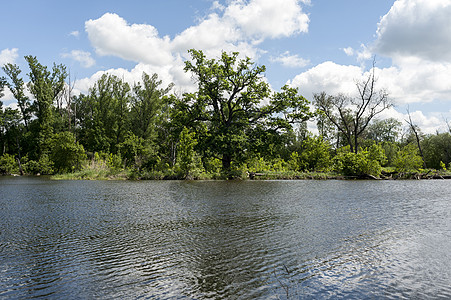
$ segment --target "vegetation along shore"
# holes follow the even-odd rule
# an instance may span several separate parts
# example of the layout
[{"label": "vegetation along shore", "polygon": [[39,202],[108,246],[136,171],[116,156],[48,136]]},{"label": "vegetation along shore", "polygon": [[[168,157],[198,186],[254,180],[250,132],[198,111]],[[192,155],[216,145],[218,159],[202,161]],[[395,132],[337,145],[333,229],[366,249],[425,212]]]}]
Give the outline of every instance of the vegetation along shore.
[{"label": "vegetation along shore", "polygon": [[[218,58],[207,58],[201,50],[189,50],[191,59],[185,62],[185,71],[191,74],[198,87],[195,91],[178,94],[172,84],[164,87],[156,74],[142,74],[142,80],[132,85],[116,76],[104,74],[87,93],[74,95],[69,73],[64,65],[43,66],[34,56],[25,56],[29,68],[26,79],[21,76],[22,72],[17,65],[7,64],[2,67],[4,74],[0,79],[0,96],[8,88],[17,101],[17,108],[7,107],[0,101],[0,174],[52,175],[55,179],[331,179],[397,179],[404,178],[427,179],[450,179],[451,173],[451,131],[426,135],[409,118],[404,124],[394,119],[381,119],[379,114],[392,105],[389,94],[377,85],[374,65],[364,80],[356,82],[354,91],[349,91],[349,95],[329,95],[320,91],[309,101],[301,95],[299,90],[286,85],[276,91],[272,90],[264,77],[266,67],[257,65],[248,58],[241,58],[238,53],[224,53]],[[316,122],[317,134],[308,131],[307,121]]]}]

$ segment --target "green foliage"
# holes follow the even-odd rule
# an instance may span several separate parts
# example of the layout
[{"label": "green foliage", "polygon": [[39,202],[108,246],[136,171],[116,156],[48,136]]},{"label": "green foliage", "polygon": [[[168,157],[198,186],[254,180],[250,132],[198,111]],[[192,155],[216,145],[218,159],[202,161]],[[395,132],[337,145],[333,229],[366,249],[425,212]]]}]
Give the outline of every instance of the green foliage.
[{"label": "green foliage", "polygon": [[421,142],[421,146],[423,150],[425,162],[427,167],[437,169],[441,168],[440,162],[442,162],[446,165],[451,163],[451,133],[441,133],[439,134],[429,135],[423,138]]},{"label": "green foliage", "polygon": [[145,155],[145,150],[144,139],[139,137],[132,133],[128,133],[125,137],[125,141],[118,146],[118,148],[125,165],[131,167],[135,168],[138,170],[141,168],[146,158]]},{"label": "green foliage", "polygon": [[308,136],[303,140],[302,147],[302,151],[299,157],[300,167],[301,170],[316,171],[325,171],[330,168],[331,164],[330,146],[326,143],[322,137],[314,137]]},{"label": "green foliage", "polygon": [[368,126],[363,134],[365,138],[377,143],[388,142],[392,143],[396,142],[401,134],[401,127],[402,123],[397,120],[393,118],[386,119],[380,120],[375,120],[370,124]]},{"label": "green foliage", "polygon": [[364,176],[369,175],[377,177],[381,176],[382,169],[381,165],[386,159],[383,149],[380,145],[375,144],[368,149],[364,149],[357,153],[349,151],[349,147],[342,148],[334,159],[335,167],[336,171],[342,174],[348,176]]},{"label": "green foliage", "polygon": [[257,156],[248,161],[247,166],[248,171],[251,172],[258,173],[271,171],[272,169],[272,165],[271,163],[264,160],[264,158]]},{"label": "green foliage", "polygon": [[[411,135],[399,142],[400,123],[394,119],[374,120],[375,116],[390,105],[384,91],[373,90],[375,81],[374,73],[369,75],[366,82],[357,82],[359,98],[351,98],[343,95],[329,96],[324,93],[315,95],[316,119],[321,136],[313,136],[308,132],[306,120],[313,118],[307,101],[298,90],[286,85],[276,92],[272,91],[264,77],[266,67],[257,65],[248,58],[240,58],[239,53],[223,53],[216,59],[207,58],[202,51],[190,50],[191,59],[185,63],[185,71],[190,72],[198,85],[196,91],[178,96],[171,94],[172,84],[164,88],[157,74],[149,75],[143,72],[141,81],[131,86],[119,77],[105,74],[90,88],[87,95],[73,96],[67,88],[71,84],[65,82],[68,75],[63,65],[54,65],[51,69],[39,63],[34,56],[25,57],[30,70],[27,80],[21,79],[21,71],[17,65],[7,64],[2,68],[7,78],[0,77],[0,95],[7,86],[17,101],[17,109],[0,106],[0,173],[18,173],[17,159],[21,162],[24,172],[30,174],[46,174],[70,172],[74,178],[106,179],[111,178],[153,179],[208,178],[245,178],[249,175],[254,178],[328,178],[333,170],[345,175],[363,177],[381,175],[381,166],[401,172],[410,172],[420,169],[422,161],[415,146],[400,147],[413,142],[422,147],[426,166],[444,170],[451,164],[451,136],[448,132],[432,135]],[[85,148],[93,158],[85,161]],[[335,148],[338,154],[332,158]]]},{"label": "green foliage", "polygon": [[26,129],[27,128],[32,116],[32,111],[31,104],[29,98],[25,94],[25,85],[23,80],[20,76],[21,71],[18,65],[7,63],[2,68],[9,78],[10,78],[11,82],[7,82],[5,81],[8,87],[17,101]]},{"label": "green foliage", "polygon": [[130,86],[118,77],[113,75],[104,74],[90,90],[90,94],[79,99],[80,104],[80,123],[83,124],[85,130],[80,139],[90,152],[99,151],[117,153],[117,146],[124,141],[128,131],[129,104],[130,100]]},{"label": "green foliage", "polygon": [[409,144],[397,152],[396,158],[394,162],[395,170],[400,173],[416,172],[423,166],[423,162],[421,157],[419,154],[418,148],[412,144]]},{"label": "green foliage", "polygon": [[30,160],[26,162],[24,162],[23,167],[25,173],[37,175],[37,174],[44,175],[49,175],[53,174],[54,171],[53,166],[53,160],[52,162],[47,154],[42,154],[38,161],[32,160]]},{"label": "green foliage", "polygon": [[[248,58],[238,59],[238,53],[228,54],[224,51],[219,59],[207,59],[201,50],[189,50],[192,60],[185,63],[185,71],[192,73],[198,82],[198,89],[196,93],[185,94],[182,99],[175,99],[173,104],[176,112],[173,117],[179,124],[190,124],[194,130],[199,133],[199,148],[204,153],[208,153],[221,159],[224,174],[230,173],[232,169],[232,162],[236,166],[243,164],[246,158],[254,149],[252,139],[259,140],[257,132],[263,132],[273,129],[273,133],[291,130],[291,123],[302,121],[309,118],[308,101],[298,94],[298,90],[287,86],[283,87],[281,91],[271,96],[269,86],[262,77],[266,69],[264,66],[257,66]],[[270,105],[262,105],[262,101],[271,97]]]},{"label": "green foliage", "polygon": [[19,169],[18,164],[16,160],[12,155],[6,153],[1,156],[0,157],[0,174],[15,174],[19,173]]},{"label": "green foliage", "polygon": [[24,56],[30,69],[29,77],[30,81],[28,85],[29,90],[36,100],[33,105],[34,111],[35,109],[39,125],[38,137],[39,155],[47,155],[50,151],[50,142],[52,138],[53,132],[52,126],[54,121],[53,108],[54,101],[60,96],[64,89],[64,82],[67,76],[66,68],[62,65],[54,65],[51,73],[46,67],[39,63],[35,56]]},{"label": "green foliage", "polygon": [[83,146],[78,143],[75,139],[74,135],[69,132],[62,132],[54,135],[54,136],[50,143],[51,147],[50,158],[53,162],[54,168],[57,173],[66,172],[71,172],[76,171],[81,169],[82,163],[86,158],[85,152]]},{"label": "green foliage", "polygon": [[202,165],[200,158],[197,154],[194,149],[197,144],[197,140],[195,138],[195,133],[190,131],[185,127],[180,134],[180,137],[178,147],[178,158],[176,168],[179,168],[180,174],[182,178],[194,178],[199,177],[202,172],[204,171]]}]

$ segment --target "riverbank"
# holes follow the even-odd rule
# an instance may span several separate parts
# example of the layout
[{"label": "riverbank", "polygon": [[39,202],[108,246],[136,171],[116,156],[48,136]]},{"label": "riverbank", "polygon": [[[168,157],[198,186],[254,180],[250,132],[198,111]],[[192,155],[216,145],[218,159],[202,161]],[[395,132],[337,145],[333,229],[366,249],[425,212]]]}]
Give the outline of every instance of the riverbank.
[{"label": "riverbank", "polygon": [[[236,178],[238,180],[434,180],[441,179],[439,180],[451,179],[451,172],[443,170],[434,170],[430,169],[422,172],[408,172],[400,173],[388,170],[384,170],[380,177],[365,174],[352,176],[340,174],[332,172],[248,172]],[[141,176],[135,173],[125,170],[110,172],[104,171],[83,170],[78,172],[53,175],[49,177],[53,180],[222,180],[226,179],[218,176],[204,176],[196,178],[183,178],[175,176],[170,176],[160,173],[148,173]]]}]

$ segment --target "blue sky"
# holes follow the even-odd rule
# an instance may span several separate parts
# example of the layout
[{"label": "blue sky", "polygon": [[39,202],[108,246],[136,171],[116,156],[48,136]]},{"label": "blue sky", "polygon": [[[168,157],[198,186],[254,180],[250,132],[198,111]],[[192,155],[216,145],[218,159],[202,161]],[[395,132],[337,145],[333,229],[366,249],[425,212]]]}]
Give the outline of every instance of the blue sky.
[{"label": "blue sky", "polygon": [[[451,1],[445,0],[234,0],[214,1],[210,0],[120,1],[15,1],[2,1],[0,52],[0,64],[11,62],[20,65],[25,75],[29,71],[22,56],[35,55],[41,63],[50,66],[55,62],[68,66],[79,92],[85,92],[104,71],[118,75],[131,82],[138,81],[143,71],[158,74],[165,83],[175,82],[178,92],[190,90],[193,86],[190,76],[182,71],[187,48],[199,48],[214,58],[223,50],[240,52],[267,66],[266,78],[273,88],[278,89],[286,83],[296,86],[307,99],[312,99],[312,93],[325,91],[331,94],[343,93],[351,95],[356,92],[355,81],[365,76],[375,55],[379,87],[387,89],[396,107],[386,112],[382,117],[394,117],[404,121],[408,106],[414,121],[426,132],[445,131],[445,119],[451,120],[451,11]],[[7,105],[15,105],[10,93],[1,100]]]}]

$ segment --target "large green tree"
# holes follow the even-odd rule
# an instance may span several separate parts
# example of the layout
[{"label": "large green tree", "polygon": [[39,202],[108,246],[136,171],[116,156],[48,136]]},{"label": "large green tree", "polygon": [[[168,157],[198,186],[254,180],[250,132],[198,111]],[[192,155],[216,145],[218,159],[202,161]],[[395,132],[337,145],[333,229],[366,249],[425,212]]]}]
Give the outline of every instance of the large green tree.
[{"label": "large green tree", "polygon": [[183,98],[176,101],[175,106],[177,117],[182,119],[182,124],[189,125],[198,133],[199,146],[204,155],[212,155],[222,161],[222,168],[225,173],[230,173],[232,162],[241,163],[252,150],[252,146],[249,138],[255,130],[263,128],[280,132],[291,130],[294,123],[303,121],[311,117],[308,107],[308,101],[299,94],[297,90],[286,86],[280,92],[272,93],[269,86],[264,77],[265,67],[256,65],[250,58],[238,59],[239,53],[235,52],[230,54],[223,52],[219,59],[210,59],[201,51],[193,49],[189,51],[192,59],[185,62],[185,71],[192,74],[198,85],[197,92],[184,94]]},{"label": "large green tree", "polygon": [[74,103],[77,107],[77,112],[78,124],[82,126],[83,131],[81,132],[80,137],[86,148],[90,151],[102,151],[106,152],[117,153],[119,144],[123,142],[129,130],[129,116],[130,88],[128,84],[118,77],[113,75],[104,74],[95,84],[90,90],[88,96],[79,96]]},{"label": "large green tree", "polygon": [[53,137],[54,111],[54,103],[58,97],[61,97],[65,87],[65,80],[67,76],[65,65],[53,65],[52,71],[48,71],[47,67],[38,62],[37,58],[33,56],[25,56],[25,58],[28,63],[30,70],[29,76],[30,80],[28,84],[29,90],[34,97],[33,107],[35,111],[38,123],[38,156],[47,155],[50,151],[50,142]]},{"label": "large green tree", "polygon": [[136,136],[149,140],[155,138],[157,125],[158,127],[161,122],[162,112],[166,104],[163,97],[168,94],[172,87],[172,84],[165,88],[161,87],[162,81],[158,79],[158,75],[153,73],[152,77],[143,71],[142,77],[142,81],[137,83],[133,87],[133,94],[130,101],[130,113],[131,129]]},{"label": "large green tree", "polygon": [[26,130],[28,130],[29,123],[32,117],[31,104],[30,99],[25,95],[25,91],[26,87],[24,81],[20,75],[21,71],[18,65],[8,63],[2,67],[3,71],[7,74],[11,81],[6,83],[8,87],[17,101],[24,123]]}]

